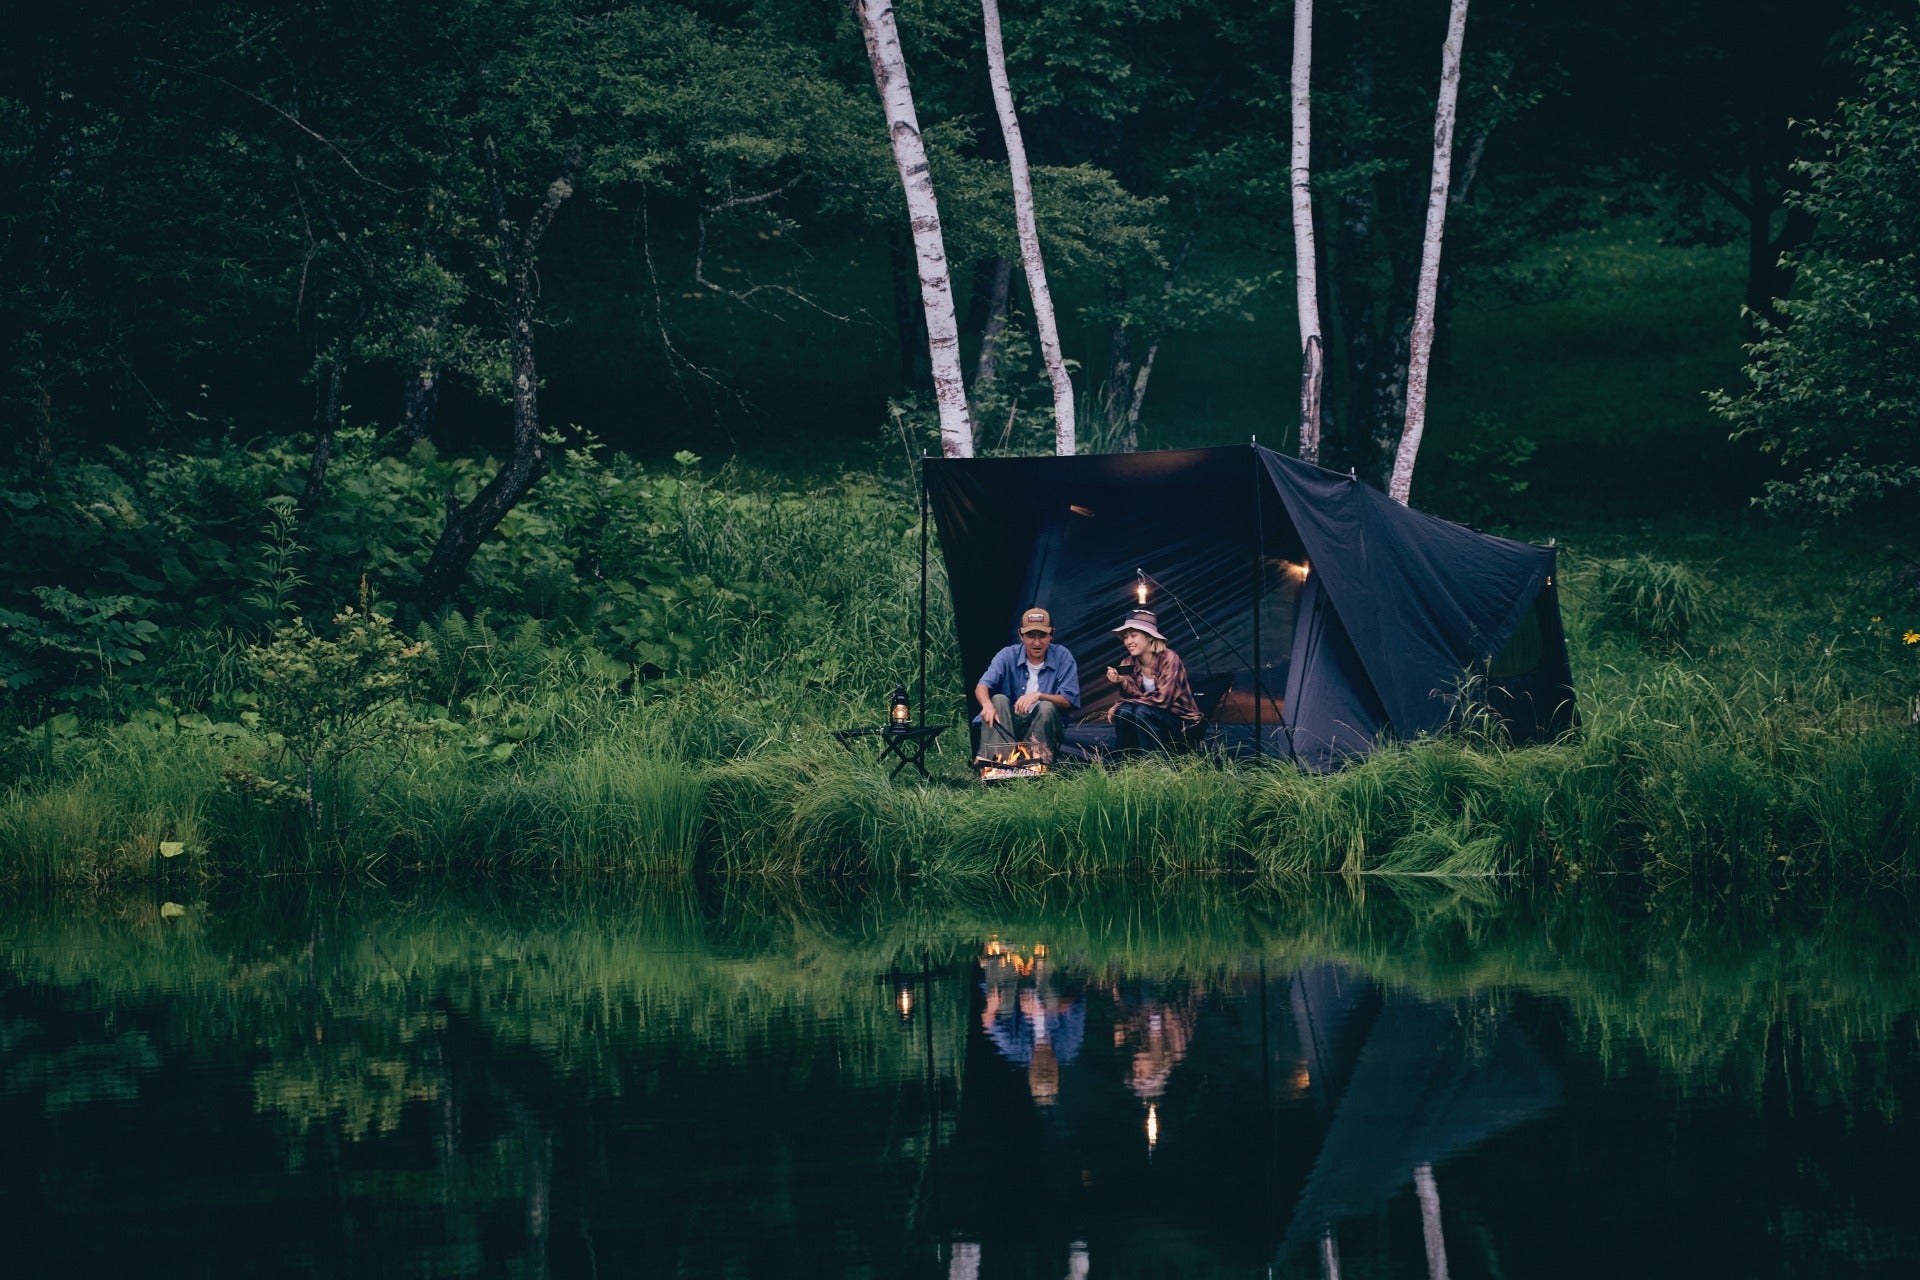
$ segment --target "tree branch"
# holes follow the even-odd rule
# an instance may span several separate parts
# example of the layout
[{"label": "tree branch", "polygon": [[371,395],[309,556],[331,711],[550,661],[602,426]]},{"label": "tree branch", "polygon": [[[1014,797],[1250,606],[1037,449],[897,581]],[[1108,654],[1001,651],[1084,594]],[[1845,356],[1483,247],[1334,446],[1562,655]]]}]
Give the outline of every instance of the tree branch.
[{"label": "tree branch", "polygon": [[338,144],[313,129],[295,115],[273,103],[223,78],[194,68],[147,58],[138,58],[138,62],[167,70],[203,77],[274,113],[337,155],[350,171],[361,180],[388,192],[398,194],[400,189],[367,175]]}]

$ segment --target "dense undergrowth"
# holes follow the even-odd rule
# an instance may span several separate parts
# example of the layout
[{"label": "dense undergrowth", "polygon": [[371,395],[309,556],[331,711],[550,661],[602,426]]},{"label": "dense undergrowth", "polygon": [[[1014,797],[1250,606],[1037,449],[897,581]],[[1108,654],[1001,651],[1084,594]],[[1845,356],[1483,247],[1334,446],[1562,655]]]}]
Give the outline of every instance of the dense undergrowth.
[{"label": "dense undergrowth", "polygon": [[[72,477],[58,502],[24,508],[43,544],[94,575],[50,591],[10,565],[8,661],[0,879],[88,884],[151,875],[447,868],[578,868],[693,876],[1032,878],[1208,872],[1276,877],[1315,872],[1732,879],[1877,878],[1914,873],[1920,824],[1920,601],[1894,547],[1860,540],[1805,549],[1771,529],[1696,524],[1576,536],[1564,544],[1563,586],[1582,722],[1565,742],[1515,749],[1491,723],[1388,749],[1330,778],[1208,756],[1067,769],[1039,782],[982,790],[963,769],[964,736],[943,744],[931,785],[913,785],[833,743],[828,728],[877,720],[887,693],[915,673],[920,538],[911,494],[858,474],[805,494],[689,459],[666,475],[577,448],[482,565],[463,609],[423,618],[381,603],[381,587],[419,547],[435,485],[483,478],[425,455],[384,456],[368,440],[341,465],[341,507],[302,527],[289,518],[269,456],[132,460]],[[936,555],[931,590],[929,719],[952,719],[963,699]],[[154,524],[176,516],[183,471],[195,471],[203,562],[136,563]],[[356,559],[344,527],[379,514],[385,522]]]}]

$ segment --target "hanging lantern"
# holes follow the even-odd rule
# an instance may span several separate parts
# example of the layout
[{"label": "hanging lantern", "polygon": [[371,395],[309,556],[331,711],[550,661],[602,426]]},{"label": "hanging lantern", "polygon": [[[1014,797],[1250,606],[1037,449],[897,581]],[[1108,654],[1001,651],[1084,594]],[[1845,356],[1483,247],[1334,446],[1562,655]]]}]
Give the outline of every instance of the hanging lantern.
[{"label": "hanging lantern", "polygon": [[910,723],[911,713],[907,693],[904,686],[897,686],[892,695],[890,711],[890,724],[896,728],[904,728]]},{"label": "hanging lantern", "polygon": [[1143,571],[1136,569],[1137,582],[1135,593],[1138,604],[1144,607],[1148,602],[1148,583]]}]

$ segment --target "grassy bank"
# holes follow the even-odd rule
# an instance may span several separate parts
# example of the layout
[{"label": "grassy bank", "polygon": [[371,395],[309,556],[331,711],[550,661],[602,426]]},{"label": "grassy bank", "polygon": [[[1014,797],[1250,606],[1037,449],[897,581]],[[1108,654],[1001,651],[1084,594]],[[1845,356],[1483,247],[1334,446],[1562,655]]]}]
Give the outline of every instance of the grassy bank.
[{"label": "grassy bank", "polygon": [[[1554,745],[1515,748],[1482,731],[1393,746],[1335,776],[1309,777],[1284,766],[1199,758],[1071,768],[1040,781],[981,789],[962,765],[963,736],[932,757],[933,783],[890,779],[870,755],[841,751],[825,730],[878,712],[881,679],[852,705],[772,667],[756,681],[734,664],[656,689],[565,645],[540,645],[539,660],[499,658],[453,714],[442,703],[410,710],[414,731],[347,769],[342,782],[351,822],[327,832],[233,784],[234,760],[271,757],[272,741],[243,726],[154,717],[99,733],[22,735],[13,748],[22,776],[0,800],[0,874],[20,882],[100,882],[164,874],[460,868],[612,870],[685,879],[711,874],[788,878],[917,876],[945,883],[1210,872],[1275,877],[1322,873],[1576,878],[1615,873],[1709,881],[1889,878],[1920,871],[1920,732],[1911,721],[1920,646],[1904,644],[1892,561],[1855,546],[1756,553],[1748,533],[1687,524],[1658,532],[1690,560],[1567,553],[1566,603],[1582,719],[1579,732]],[[937,695],[957,705],[961,690],[949,670]],[[516,643],[467,631],[473,646]],[[1740,575],[1724,568],[1736,548],[1744,557]]]}]

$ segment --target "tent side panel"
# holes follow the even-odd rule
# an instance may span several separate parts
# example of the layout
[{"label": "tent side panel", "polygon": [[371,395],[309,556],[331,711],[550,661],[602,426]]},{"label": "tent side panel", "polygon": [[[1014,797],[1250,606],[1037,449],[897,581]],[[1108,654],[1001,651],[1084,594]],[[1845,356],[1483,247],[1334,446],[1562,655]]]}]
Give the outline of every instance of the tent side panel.
[{"label": "tent side panel", "polygon": [[[971,689],[996,650],[1012,641],[1018,612],[1029,603],[1021,598],[1037,532],[1032,514],[1020,504],[1007,501],[989,472],[954,462],[929,458],[924,465],[924,475],[950,591],[962,670],[954,674],[968,718],[972,717]],[[936,688],[948,673],[929,675]]]},{"label": "tent side panel", "polygon": [[1513,640],[1492,663],[1487,680],[1487,701],[1518,743],[1550,740],[1572,730],[1576,721],[1570,663],[1554,578],[1550,575]]},{"label": "tent side panel", "polygon": [[1405,507],[1355,480],[1262,449],[1269,473],[1312,561],[1312,572],[1330,597],[1396,731],[1405,738],[1440,727],[1454,714],[1462,686],[1507,644],[1552,571],[1553,550],[1483,534]]},{"label": "tent side panel", "polygon": [[1287,727],[1283,746],[1301,766],[1316,772],[1332,772],[1371,750],[1388,719],[1340,617],[1318,579],[1310,579],[1301,598],[1292,643],[1292,661],[1286,692]]}]

